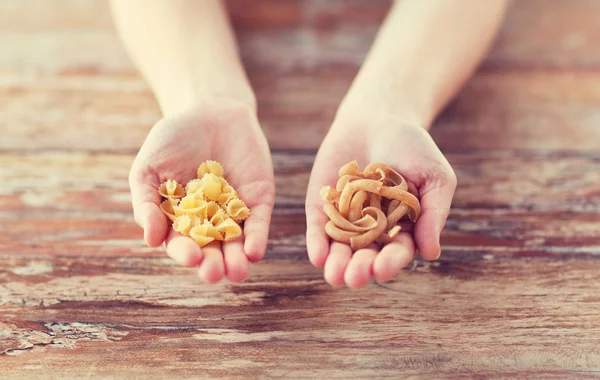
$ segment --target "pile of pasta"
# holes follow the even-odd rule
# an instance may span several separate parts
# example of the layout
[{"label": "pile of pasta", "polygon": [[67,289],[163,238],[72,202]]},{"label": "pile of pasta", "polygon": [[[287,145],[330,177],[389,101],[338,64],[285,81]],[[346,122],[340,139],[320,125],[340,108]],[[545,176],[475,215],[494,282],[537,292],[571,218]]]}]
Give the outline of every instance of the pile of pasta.
[{"label": "pile of pasta", "polygon": [[160,208],[173,223],[173,229],[181,234],[190,236],[201,248],[213,241],[229,241],[241,236],[242,230],[240,224],[250,215],[250,210],[240,198],[235,190],[223,177],[223,169],[220,163],[213,161],[205,161],[197,168],[197,178],[189,181],[185,187],[173,180],[168,180],[159,186],[158,192],[165,200],[161,203]]},{"label": "pile of pasta", "polygon": [[330,238],[336,241],[348,244],[356,251],[373,243],[388,244],[403,228],[399,223],[406,215],[411,222],[416,222],[420,214],[420,204],[418,199],[408,191],[408,185],[405,179],[393,169],[384,164],[378,163],[371,163],[361,172],[357,161],[352,161],[341,167],[339,171],[339,177],[335,189],[328,186],[323,187],[320,194],[324,201],[323,210],[330,220],[326,223],[325,230]]}]

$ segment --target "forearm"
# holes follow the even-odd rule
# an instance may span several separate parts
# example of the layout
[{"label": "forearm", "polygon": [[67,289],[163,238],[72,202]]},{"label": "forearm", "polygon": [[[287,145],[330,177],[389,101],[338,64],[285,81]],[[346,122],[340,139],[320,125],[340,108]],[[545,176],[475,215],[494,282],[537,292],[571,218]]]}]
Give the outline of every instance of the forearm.
[{"label": "forearm", "polygon": [[255,99],[239,59],[235,39],[223,5],[220,0],[155,0],[151,1],[137,0],[112,0],[112,9],[117,28],[132,59],[153,90],[164,114],[171,114],[194,106],[206,100],[214,100],[220,98],[237,101],[255,109]]},{"label": "forearm", "polygon": [[382,26],[365,62],[340,108],[339,113],[351,113],[357,109],[366,108],[374,112],[382,110],[396,114],[428,128],[434,118],[459,89],[481,61],[499,27],[508,0],[404,0],[395,3]]}]

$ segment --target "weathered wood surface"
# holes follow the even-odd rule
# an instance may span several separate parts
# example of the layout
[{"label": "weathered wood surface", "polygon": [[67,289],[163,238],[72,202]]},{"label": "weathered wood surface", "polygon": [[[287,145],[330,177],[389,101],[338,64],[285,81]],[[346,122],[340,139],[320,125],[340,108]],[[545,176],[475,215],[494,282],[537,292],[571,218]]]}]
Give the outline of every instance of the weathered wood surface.
[{"label": "weathered wood surface", "polygon": [[374,284],[362,290],[333,289],[324,283],[321,270],[310,267],[305,253],[303,198],[315,151],[390,2],[361,1],[257,0],[249,12],[246,0],[229,1],[245,63],[259,99],[261,120],[275,153],[278,193],[266,261],[253,266],[246,284],[202,285],[193,270],[177,267],[158,249],[146,248],[131,215],[127,185],[127,170],[147,131],[160,115],[150,92],[133,69],[115,35],[105,3],[85,0],[4,0],[0,6],[0,194],[0,378],[147,377],[432,378],[587,378],[600,377],[600,70],[600,1],[517,0],[495,45],[478,73],[439,119],[432,133],[458,174],[459,187],[442,241],[444,256],[434,264],[418,261],[388,284]]}]

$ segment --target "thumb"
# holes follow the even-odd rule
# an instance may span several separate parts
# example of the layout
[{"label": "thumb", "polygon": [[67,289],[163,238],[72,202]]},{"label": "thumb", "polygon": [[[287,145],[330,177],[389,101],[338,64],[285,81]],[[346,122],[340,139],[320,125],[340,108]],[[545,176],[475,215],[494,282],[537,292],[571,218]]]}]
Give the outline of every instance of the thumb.
[{"label": "thumb", "polygon": [[139,176],[132,170],[129,182],[130,186],[134,216],[136,223],[144,229],[144,239],[146,244],[152,247],[159,247],[164,241],[168,231],[168,226],[167,219],[160,209],[161,196],[158,193],[158,189],[146,183],[139,180]]}]

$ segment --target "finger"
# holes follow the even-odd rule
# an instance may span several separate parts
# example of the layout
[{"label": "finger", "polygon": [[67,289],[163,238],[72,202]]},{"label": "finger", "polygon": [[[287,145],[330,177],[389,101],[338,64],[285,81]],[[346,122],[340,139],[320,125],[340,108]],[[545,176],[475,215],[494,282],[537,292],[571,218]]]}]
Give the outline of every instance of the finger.
[{"label": "finger", "polygon": [[164,241],[167,236],[169,228],[166,217],[162,212],[159,207],[161,201],[161,197],[158,193],[157,189],[147,184],[142,182],[131,173],[129,182],[132,198],[132,203],[135,221],[138,225],[144,229],[144,239],[147,244],[152,247],[160,246]]},{"label": "finger", "polygon": [[372,266],[377,254],[377,250],[373,248],[365,248],[359,250],[354,253],[346,269],[344,276],[345,283],[351,288],[359,288],[370,282],[372,274]]},{"label": "finger", "polygon": [[324,278],[331,286],[342,286],[344,283],[344,275],[346,268],[352,257],[352,249],[346,244],[336,242],[332,242],[330,250],[330,254],[327,256],[324,268]]},{"label": "finger", "polygon": [[226,276],[230,281],[238,283],[243,281],[248,277],[249,267],[248,259],[243,250],[243,243],[240,241],[223,242],[223,253],[225,265],[225,272]]},{"label": "finger", "polygon": [[218,282],[224,277],[224,267],[223,254],[221,248],[221,242],[212,242],[202,248],[203,259],[199,269],[199,275],[205,282],[210,284]]},{"label": "finger", "polygon": [[325,225],[329,220],[321,209],[320,205],[317,205],[310,203],[312,201],[307,201],[306,210],[307,225],[306,240],[307,250],[310,262],[316,267],[320,267],[324,266],[329,252],[329,239],[325,232]]},{"label": "finger", "polygon": [[166,239],[165,240],[165,249],[169,257],[170,257],[178,263],[185,266],[191,267],[200,265],[203,260],[203,256],[200,248],[196,242],[189,237],[180,234],[172,229],[170,229]]},{"label": "finger", "polygon": [[244,234],[245,236],[244,251],[250,262],[256,262],[260,260],[264,257],[267,247],[272,208],[269,204],[263,204],[255,206],[251,209],[251,213],[244,223]]},{"label": "finger", "polygon": [[449,213],[452,200],[456,186],[456,180],[450,168],[450,174],[443,175],[444,179],[438,180],[432,184],[427,184],[420,190],[421,198],[421,208],[422,212],[415,226],[414,233],[415,240],[420,253],[426,260],[435,260],[441,255],[440,236]]},{"label": "finger", "polygon": [[384,246],[374,260],[373,271],[376,279],[381,282],[387,281],[393,278],[401,269],[409,264],[414,257],[415,249],[415,245],[412,236],[407,233],[401,233],[394,238],[394,241]]}]

